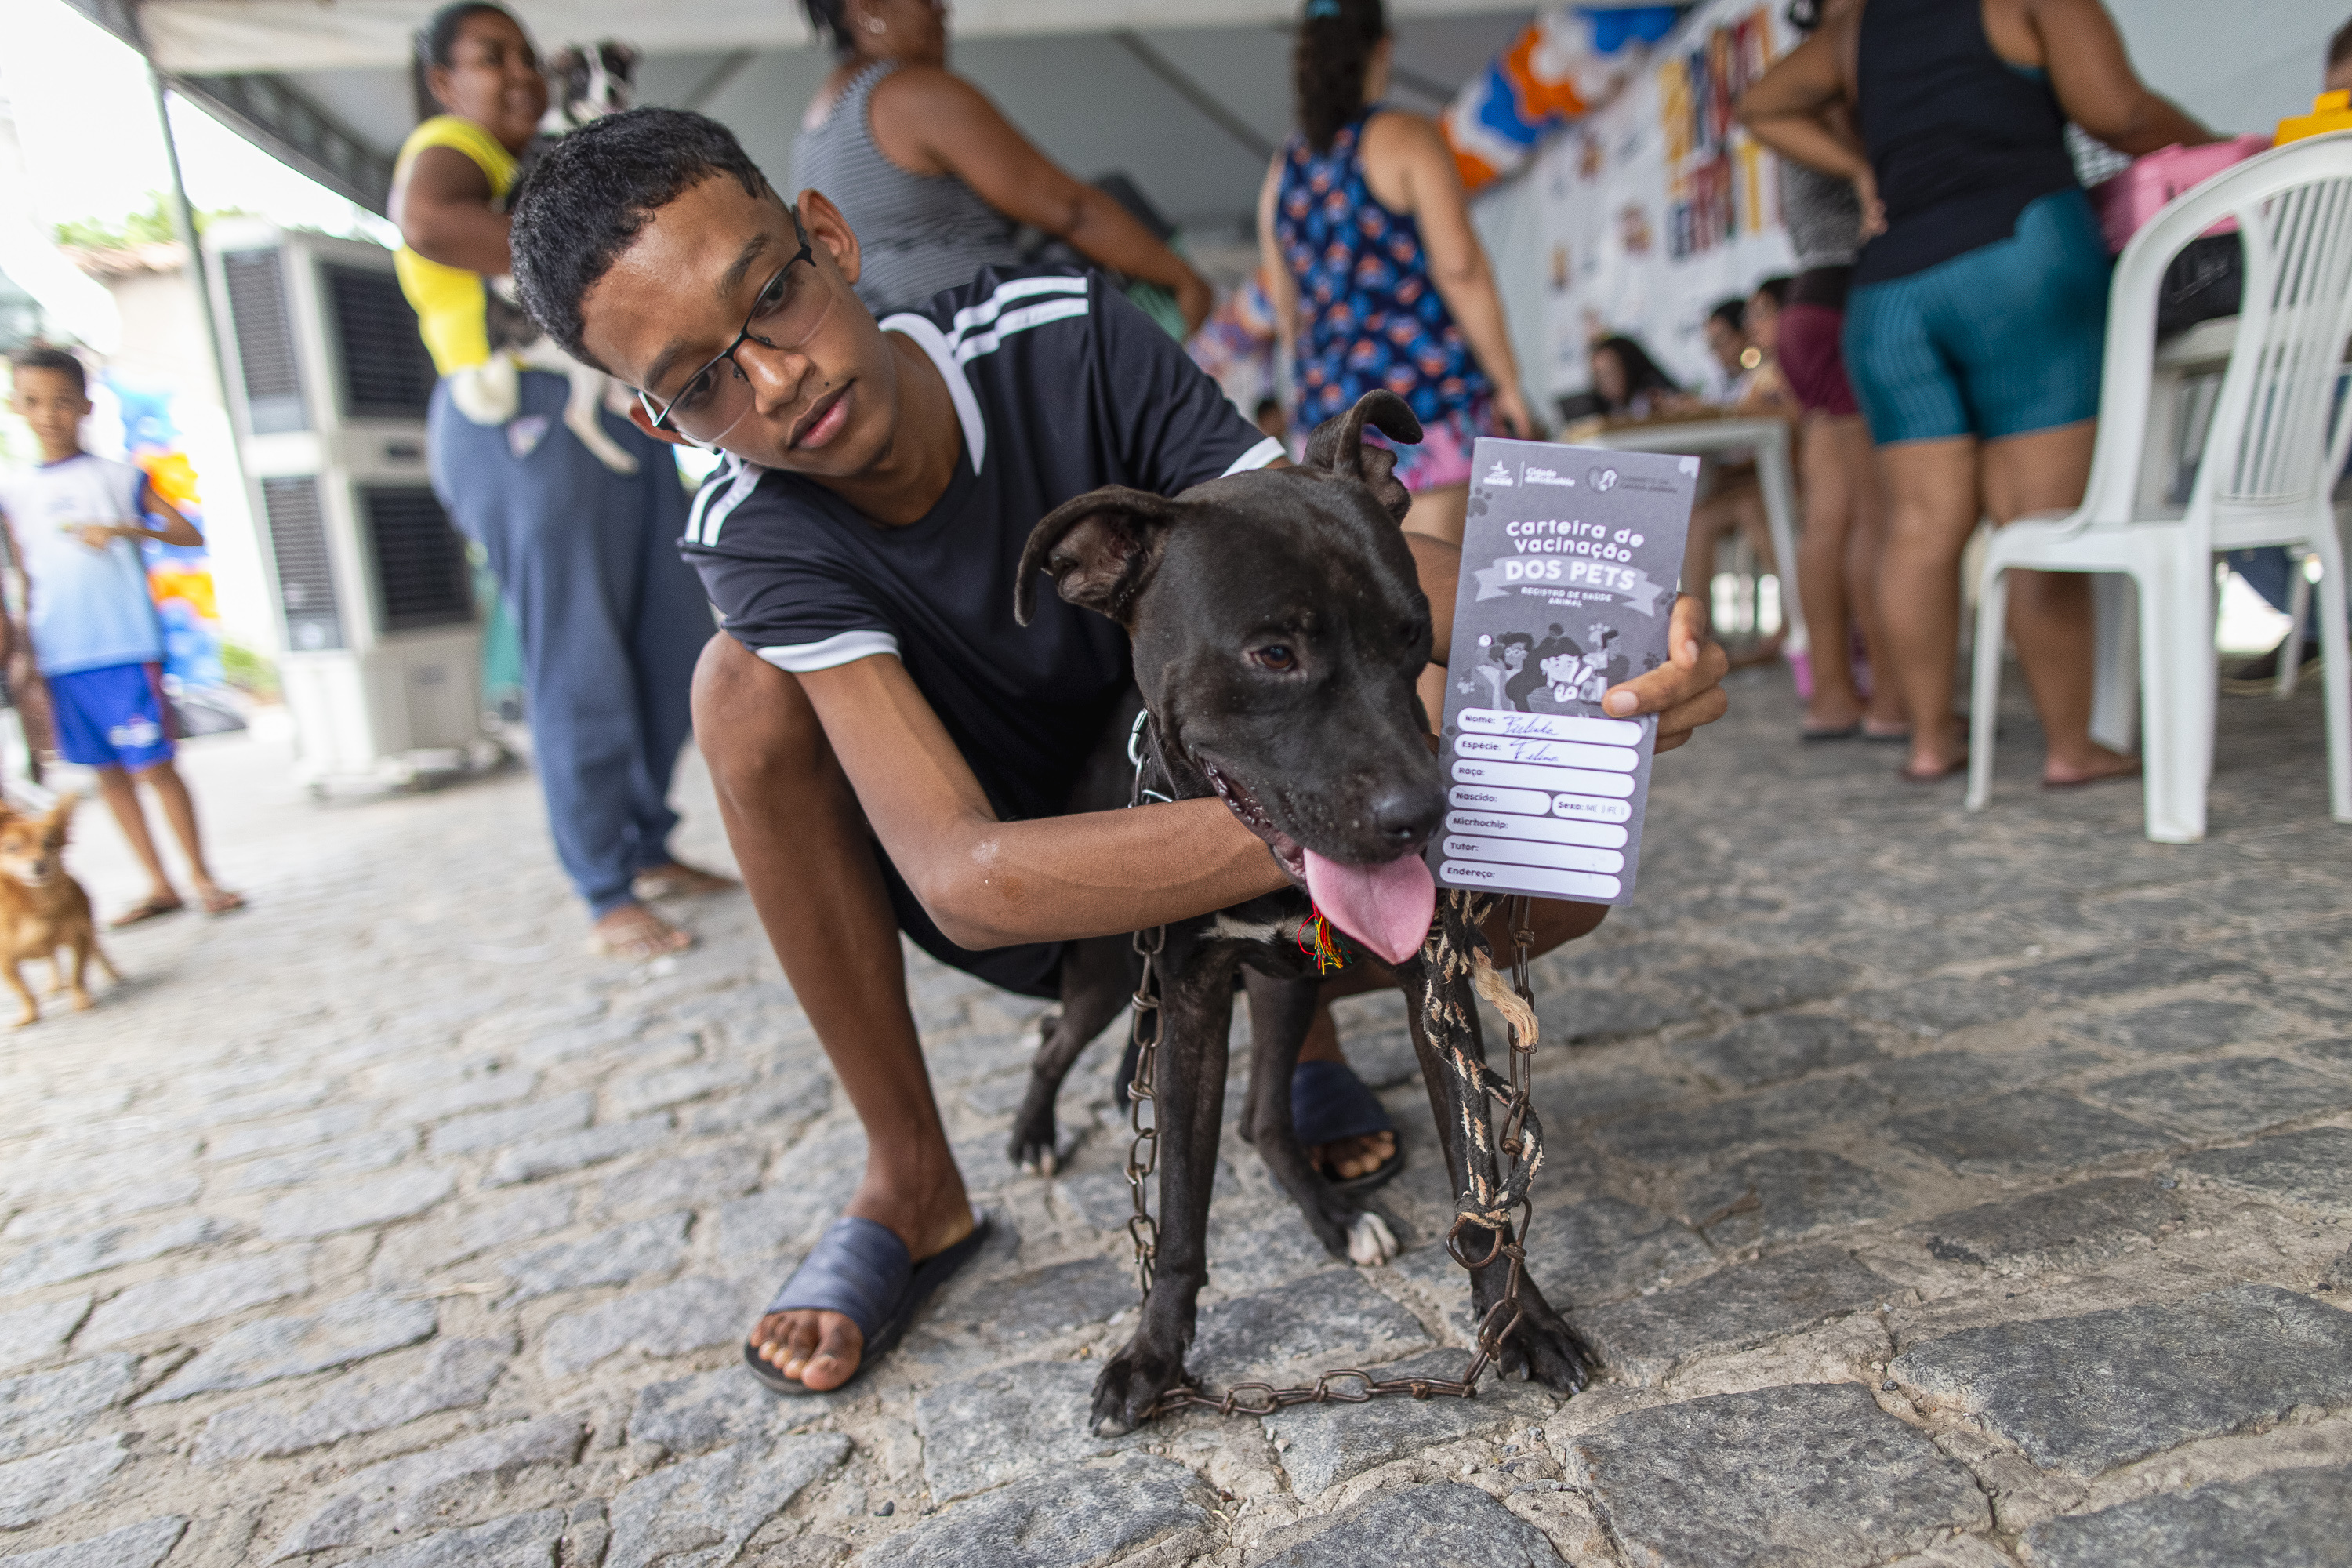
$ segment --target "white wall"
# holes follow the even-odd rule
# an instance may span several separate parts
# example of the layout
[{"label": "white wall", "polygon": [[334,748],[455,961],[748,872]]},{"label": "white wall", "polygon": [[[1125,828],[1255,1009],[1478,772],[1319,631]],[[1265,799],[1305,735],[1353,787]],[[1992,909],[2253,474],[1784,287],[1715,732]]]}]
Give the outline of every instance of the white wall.
[{"label": "white wall", "polygon": [[2352,16],[2352,0],[2242,0],[2236,5],[2216,5],[2213,0],[2106,0],[2122,30],[2135,65],[2148,84],[2221,132],[2268,132],[2280,118],[2307,112],[2321,83],[2327,38]]}]

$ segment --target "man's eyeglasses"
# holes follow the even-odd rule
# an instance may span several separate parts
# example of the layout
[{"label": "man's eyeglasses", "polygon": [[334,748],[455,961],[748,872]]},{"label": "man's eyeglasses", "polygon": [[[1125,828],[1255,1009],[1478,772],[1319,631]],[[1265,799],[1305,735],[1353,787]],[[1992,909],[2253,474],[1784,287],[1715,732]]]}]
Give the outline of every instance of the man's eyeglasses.
[{"label": "man's eyeglasses", "polygon": [[762,286],[742,327],[725,349],[702,365],[667,402],[657,406],[643,388],[637,395],[655,428],[677,431],[703,445],[718,444],[751,409],[754,401],[750,380],[736,355],[747,341],[776,352],[795,353],[817,331],[829,313],[833,293],[814,266],[812,244],[795,212],[792,219],[800,247]]}]

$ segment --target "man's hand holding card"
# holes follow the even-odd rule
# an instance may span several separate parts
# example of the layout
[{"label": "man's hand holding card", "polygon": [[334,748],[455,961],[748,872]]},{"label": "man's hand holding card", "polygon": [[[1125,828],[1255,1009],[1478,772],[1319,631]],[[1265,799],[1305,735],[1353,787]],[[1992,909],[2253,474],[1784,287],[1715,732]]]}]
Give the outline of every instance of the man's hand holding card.
[{"label": "man's hand holding card", "polygon": [[1452,630],[1442,742],[1450,811],[1428,857],[1440,884],[1605,903],[1625,902],[1633,887],[1651,759],[1724,711],[1722,652],[1706,640],[1700,604],[1674,595],[1699,466],[1696,458],[1485,439],[1477,447]]}]

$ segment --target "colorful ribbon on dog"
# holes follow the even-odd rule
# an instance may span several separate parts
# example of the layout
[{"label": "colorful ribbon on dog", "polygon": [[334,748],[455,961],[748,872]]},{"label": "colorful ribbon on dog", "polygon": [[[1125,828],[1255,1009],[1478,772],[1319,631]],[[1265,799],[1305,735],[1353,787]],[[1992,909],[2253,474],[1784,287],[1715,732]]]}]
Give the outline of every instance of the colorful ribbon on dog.
[{"label": "colorful ribbon on dog", "polygon": [[1302,921],[1296,940],[1300,952],[1315,961],[1318,976],[1342,968],[1346,961],[1333,937],[1328,921],[1310,903],[1310,915]]}]

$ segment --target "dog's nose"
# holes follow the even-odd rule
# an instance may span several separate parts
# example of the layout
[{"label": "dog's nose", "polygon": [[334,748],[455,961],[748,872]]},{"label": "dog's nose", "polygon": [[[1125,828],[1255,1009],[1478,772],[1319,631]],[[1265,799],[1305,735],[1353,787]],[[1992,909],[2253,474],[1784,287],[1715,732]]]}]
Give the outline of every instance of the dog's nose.
[{"label": "dog's nose", "polygon": [[1400,787],[1382,791],[1370,801],[1370,816],[1375,832],[1399,850],[1409,850],[1426,841],[1435,830],[1443,809],[1443,801],[1434,792],[1415,788]]}]

